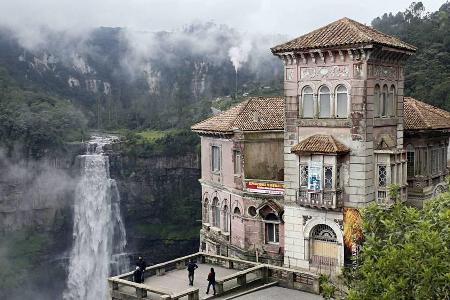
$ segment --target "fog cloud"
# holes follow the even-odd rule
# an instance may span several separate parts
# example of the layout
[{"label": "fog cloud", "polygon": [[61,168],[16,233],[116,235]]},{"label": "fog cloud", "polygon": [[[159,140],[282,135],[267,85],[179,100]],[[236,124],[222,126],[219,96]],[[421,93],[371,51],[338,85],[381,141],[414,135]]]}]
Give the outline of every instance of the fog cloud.
[{"label": "fog cloud", "polygon": [[[103,26],[132,28],[138,30],[147,30],[154,31],[175,29],[196,21],[205,22],[212,20],[216,23],[224,24],[242,31],[265,33],[278,33],[296,36],[345,16],[355,19],[361,22],[369,24],[372,19],[386,12],[393,12],[402,11],[409,6],[412,0],[389,1],[385,0],[369,0],[365,1],[347,0],[338,1],[324,0],[318,0],[313,2],[293,0],[207,0],[80,0],[76,1],[70,0],[1,0],[0,5],[0,25],[6,25],[15,29],[18,37],[24,43],[35,45],[43,42],[43,37],[39,34],[43,28],[61,31],[68,31],[79,34],[88,28]],[[422,0],[427,9],[432,11],[438,9],[444,0]]]}]

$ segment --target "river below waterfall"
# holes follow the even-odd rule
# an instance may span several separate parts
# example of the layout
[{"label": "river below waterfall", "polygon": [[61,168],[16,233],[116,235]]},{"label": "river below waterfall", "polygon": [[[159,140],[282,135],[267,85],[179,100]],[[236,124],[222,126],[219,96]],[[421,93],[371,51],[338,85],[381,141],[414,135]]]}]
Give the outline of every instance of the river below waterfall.
[{"label": "river below waterfall", "polygon": [[93,136],[87,145],[86,154],[76,157],[79,161],[81,176],[75,190],[73,233],[73,244],[70,256],[67,283],[63,296],[63,300],[100,300],[108,298],[108,289],[107,278],[111,275],[125,271],[129,264],[127,257],[124,253],[126,245],[126,234],[120,211],[120,197],[115,180],[110,178],[109,171],[109,161],[108,156],[104,154],[104,146],[116,141],[117,137],[109,136]]}]

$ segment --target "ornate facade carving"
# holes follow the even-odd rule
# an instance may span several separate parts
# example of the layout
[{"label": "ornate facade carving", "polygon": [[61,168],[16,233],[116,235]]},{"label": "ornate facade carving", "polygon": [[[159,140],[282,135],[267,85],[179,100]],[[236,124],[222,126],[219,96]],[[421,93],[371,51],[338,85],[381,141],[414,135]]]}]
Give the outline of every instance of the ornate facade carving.
[{"label": "ornate facade carving", "polygon": [[301,68],[300,75],[302,79],[313,79],[320,80],[325,79],[346,78],[350,78],[350,71],[348,66],[342,66],[336,65],[338,66],[329,66]]},{"label": "ornate facade carving", "polygon": [[382,78],[395,80],[398,79],[398,75],[397,68],[390,66],[377,65],[369,64],[368,67],[368,77],[371,78]]},{"label": "ornate facade carving", "polygon": [[307,221],[313,218],[311,217],[313,216],[305,215],[303,217],[303,226],[306,225]]},{"label": "ornate facade carving", "polygon": [[334,222],[338,225],[341,230],[342,232],[343,230],[343,220],[335,219],[334,218]]}]

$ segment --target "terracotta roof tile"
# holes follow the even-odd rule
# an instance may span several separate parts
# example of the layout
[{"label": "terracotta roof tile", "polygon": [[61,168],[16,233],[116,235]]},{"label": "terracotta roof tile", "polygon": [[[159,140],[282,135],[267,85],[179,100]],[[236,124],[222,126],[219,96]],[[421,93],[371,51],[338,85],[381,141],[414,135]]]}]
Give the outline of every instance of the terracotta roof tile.
[{"label": "terracotta roof tile", "polygon": [[341,46],[360,45],[377,44],[415,52],[416,48],[413,46],[406,43],[395,37],[385,34],[365,25],[348,18],[343,18],[318,29],[283,44],[271,48],[273,53],[277,53],[302,50],[322,48],[331,48]]},{"label": "terracotta roof tile", "polygon": [[439,129],[450,129],[450,112],[446,111],[425,103],[421,101],[408,97],[404,97],[404,126],[405,130],[416,130]]},{"label": "terracotta roof tile", "polygon": [[345,145],[340,142],[330,135],[313,135],[303,140],[291,148],[291,152],[296,153],[335,153],[337,154],[350,152],[350,149]]},{"label": "terracotta roof tile", "polygon": [[228,110],[207,119],[192,126],[191,129],[196,132],[211,132],[230,133],[237,129],[244,131],[275,130],[284,130],[284,99],[281,97],[256,97],[254,98],[250,98],[233,107]]}]

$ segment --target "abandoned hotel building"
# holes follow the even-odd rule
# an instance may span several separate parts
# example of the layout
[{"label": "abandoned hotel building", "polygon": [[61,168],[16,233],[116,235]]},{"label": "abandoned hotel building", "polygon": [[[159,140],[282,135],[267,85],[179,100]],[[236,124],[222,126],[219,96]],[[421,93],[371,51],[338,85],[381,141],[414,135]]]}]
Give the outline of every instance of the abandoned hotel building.
[{"label": "abandoned hotel building", "polygon": [[200,251],[249,260],[256,260],[291,268],[310,269],[323,266],[339,269],[344,263],[347,253],[352,254],[353,249],[347,249],[346,241],[350,239],[344,235],[346,213],[352,213],[374,201],[386,206],[394,200],[389,198],[388,187],[392,184],[399,186],[399,198],[419,207],[428,199],[444,190],[447,171],[447,152],[450,124],[450,113],[412,98],[404,97],[404,63],[416,50],[413,46],[350,19],[344,18],[270,50],[284,62],[284,97],[250,98],[226,111],[192,126],[192,130],[201,136],[202,229],[200,235]]},{"label": "abandoned hotel building", "polygon": [[344,18],[284,44],[273,47],[271,52],[284,61],[284,97],[249,98],[230,109],[192,126],[201,139],[202,226],[200,233],[200,252],[148,267],[143,284],[132,282],[133,272],[109,278],[112,299],[208,299],[216,296],[206,295],[206,280],[197,279],[193,287],[188,287],[184,267],[191,258],[199,263],[196,278],[205,278],[213,265],[217,272],[216,285],[218,297],[240,298],[247,293],[256,298],[261,288],[265,299],[319,299],[319,272],[339,272],[344,264],[354,262],[362,236],[356,224],[361,221],[359,210],[372,202],[387,206],[398,199],[391,199],[390,187],[395,186],[397,190],[396,198],[417,206],[446,189],[447,150],[450,133],[450,113],[415,99],[404,97],[404,63],[416,51],[414,47],[357,22]]}]

